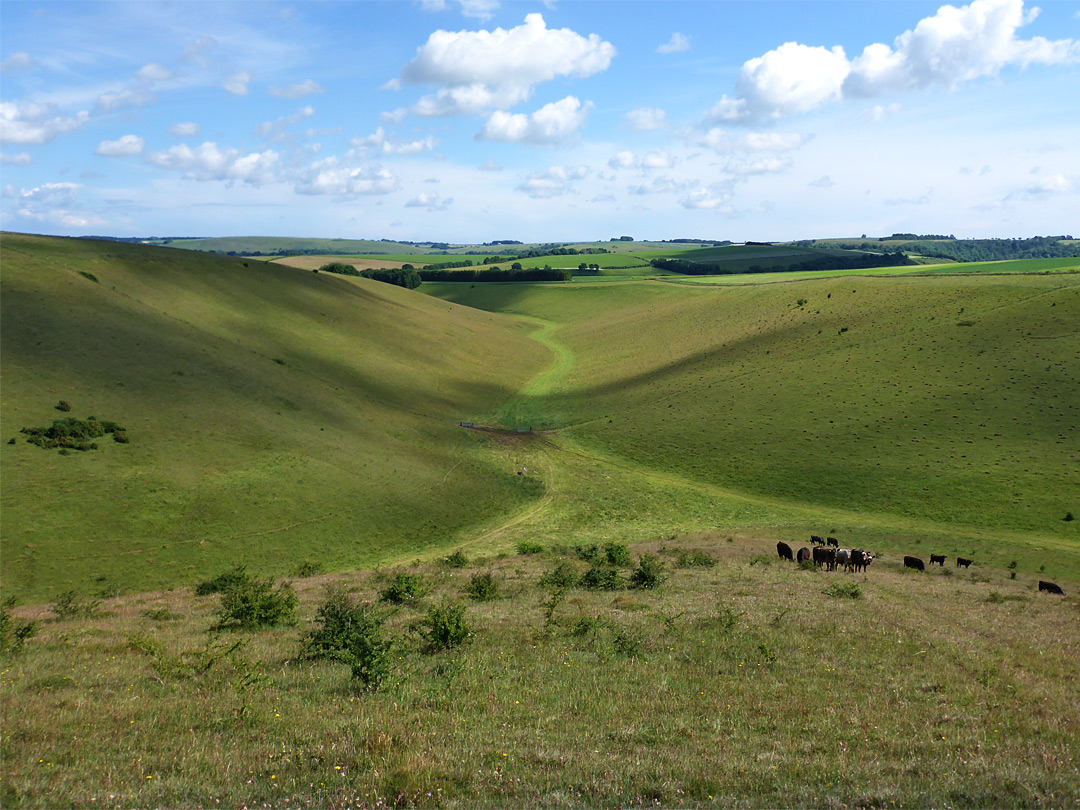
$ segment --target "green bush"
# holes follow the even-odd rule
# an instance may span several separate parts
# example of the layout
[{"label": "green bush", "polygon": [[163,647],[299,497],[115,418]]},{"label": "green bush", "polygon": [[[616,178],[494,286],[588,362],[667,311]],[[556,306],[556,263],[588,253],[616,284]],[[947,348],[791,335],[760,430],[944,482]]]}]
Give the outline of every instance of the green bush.
[{"label": "green bush", "polygon": [[367,689],[376,690],[390,673],[392,644],[382,636],[385,618],[369,605],[359,603],[350,597],[343,586],[334,586],[327,589],[327,600],[317,609],[315,620],[317,626],[308,633],[302,644],[301,657],[308,660],[327,659],[342,662],[350,667],[352,679]]},{"label": "green bush", "polygon": [[[114,422],[108,421],[99,421],[92,416],[85,420],[79,420],[71,417],[55,420],[48,428],[23,428],[21,432],[29,436],[27,442],[46,449],[73,449],[82,451],[97,449],[97,444],[88,440],[104,436],[109,433],[115,434],[119,432],[123,433],[124,429]],[[62,411],[61,404],[71,408],[62,400],[56,407]]]},{"label": "green bush", "polygon": [[176,621],[184,618],[182,614],[172,611],[165,607],[160,607],[141,611],[144,617],[154,621]]},{"label": "green bush", "polygon": [[352,276],[361,276],[354,266],[338,262],[331,262],[318,267],[318,271],[327,272],[343,275]]},{"label": "green bush", "polygon": [[296,570],[297,570],[296,576],[302,578],[310,577],[322,573],[323,567],[320,563],[308,561],[304,561]]},{"label": "green bush", "polygon": [[860,586],[856,583],[835,582],[823,591],[824,594],[838,598],[858,599],[863,597]]},{"label": "green bush", "polygon": [[58,595],[50,609],[56,619],[61,620],[80,617],[89,618],[96,614],[100,605],[100,601],[96,599],[84,601],[73,591],[67,591]]},{"label": "green bush", "polygon": [[517,544],[516,549],[517,553],[521,555],[529,555],[542,553],[544,550],[544,546],[538,543],[530,541],[522,541]]},{"label": "green bush", "polygon": [[638,565],[631,574],[630,579],[631,587],[638,589],[653,589],[659,587],[663,579],[661,562],[653,554],[644,554],[639,557]]},{"label": "green bush", "polygon": [[594,563],[581,577],[578,583],[580,587],[592,590],[606,590],[610,591],[621,590],[625,585],[618,570],[612,566]]},{"label": "green bush", "polygon": [[447,566],[453,568],[462,568],[468,565],[468,559],[466,554],[462,550],[457,550],[443,559],[442,562]]},{"label": "green bush", "polygon": [[692,550],[679,550],[676,555],[676,566],[680,568],[705,567],[714,567],[716,564],[716,559],[706,552],[699,549]]},{"label": "green bush", "polygon": [[419,622],[418,627],[425,642],[425,651],[430,653],[459,646],[468,641],[472,635],[465,613],[465,605],[444,600],[441,605],[431,607],[425,617]]},{"label": "green bush", "polygon": [[563,559],[557,563],[555,567],[541,576],[539,583],[542,587],[546,587],[562,589],[567,589],[573,587],[576,583],[578,579],[578,575],[577,571],[573,565]]},{"label": "green bush", "polygon": [[194,590],[195,596],[204,596],[223,592],[237,585],[247,584],[252,579],[246,572],[246,565],[240,564],[231,570],[227,571],[212,579],[197,584]]},{"label": "green bush", "polygon": [[581,559],[587,562],[596,562],[600,559],[601,553],[599,546],[595,544],[589,545],[578,545],[573,547],[574,553]]},{"label": "green bush", "polygon": [[20,651],[27,641],[37,633],[37,623],[33,621],[18,621],[10,614],[16,603],[15,597],[6,597],[0,605],[0,651],[16,653]]},{"label": "green bush", "polygon": [[465,590],[466,595],[475,601],[490,601],[498,598],[498,582],[490,571],[475,573],[471,578],[469,584]]},{"label": "green bush", "polygon": [[402,571],[397,571],[380,593],[380,600],[396,604],[401,604],[417,600],[427,592],[427,587],[421,575]]},{"label": "green bush", "polygon": [[610,565],[622,567],[629,567],[632,563],[632,559],[629,551],[626,545],[612,541],[604,545],[604,554],[607,561]]},{"label": "green bush", "polygon": [[71,411],[71,406],[66,400],[61,400],[56,404],[55,409],[63,412],[67,412]]},{"label": "green bush", "polygon": [[253,578],[227,588],[221,592],[221,604],[218,610],[218,620],[213,629],[232,629],[252,630],[263,627],[293,624],[299,601],[289,582],[281,584],[275,591],[273,578],[262,580]]}]

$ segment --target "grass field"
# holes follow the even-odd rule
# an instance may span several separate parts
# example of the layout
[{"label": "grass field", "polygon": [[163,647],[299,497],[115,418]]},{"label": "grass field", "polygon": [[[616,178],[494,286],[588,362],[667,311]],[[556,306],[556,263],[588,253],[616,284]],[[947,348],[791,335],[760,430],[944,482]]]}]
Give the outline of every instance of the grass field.
[{"label": "grass field", "polygon": [[[114,243],[3,234],[0,432],[0,494],[3,597],[20,600],[13,623],[38,622],[24,649],[2,653],[0,806],[481,807],[553,806],[1074,807],[1080,794],[1076,700],[1080,566],[1080,516],[1080,278],[1069,272],[828,276],[729,285],[580,279],[570,284],[428,284],[413,290],[256,261]],[[361,691],[344,664],[299,660],[300,645],[332,581],[379,609],[393,647],[380,691]],[[241,563],[254,574],[296,579],[300,623],[256,632],[212,631],[220,597],[194,597],[190,587]],[[131,440],[65,455],[28,444],[19,429],[91,414],[121,423]],[[878,554],[866,575],[804,570],[776,558],[776,540],[803,546],[814,532]],[[424,652],[421,622],[442,605],[463,605],[473,640],[445,652]],[[630,545],[613,591],[582,588],[587,556]],[[378,600],[396,571],[420,575],[427,590],[399,608]],[[663,583],[648,590],[625,588],[642,554],[661,560]],[[499,598],[475,603],[464,594],[475,574],[492,574]],[[903,555],[948,554],[949,567],[910,573]],[[573,574],[562,589],[541,581],[561,564]],[[1061,583],[1065,598],[1037,593],[1039,579]],[[463,568],[442,561],[453,550],[468,558]],[[958,554],[976,560],[971,570],[951,565]]]}]

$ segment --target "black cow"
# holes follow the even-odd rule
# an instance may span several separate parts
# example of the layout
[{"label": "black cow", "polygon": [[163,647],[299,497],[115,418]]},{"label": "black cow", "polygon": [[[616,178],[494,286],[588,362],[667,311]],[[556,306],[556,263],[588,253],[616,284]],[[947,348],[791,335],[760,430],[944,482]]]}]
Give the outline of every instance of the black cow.
[{"label": "black cow", "polygon": [[792,550],[789,545],[781,541],[777,543],[777,549],[779,557],[790,561],[794,561]]},{"label": "black cow", "polygon": [[910,568],[921,571],[925,570],[924,562],[919,558],[911,556],[904,556],[904,564],[906,568]]},{"label": "black cow", "polygon": [[956,562],[956,567],[963,567],[967,568],[972,564],[972,560],[959,557],[957,557]]},{"label": "black cow", "polygon": [[801,564],[810,560],[811,556],[810,549],[806,547],[801,547],[798,552],[796,556],[797,562]]},{"label": "black cow", "polygon": [[825,546],[825,540],[819,536],[815,535],[811,535],[811,541],[814,546]]},{"label": "black cow", "polygon": [[1064,595],[1063,591],[1057,584],[1046,581],[1039,581],[1038,588],[1040,592],[1044,591],[1053,594]]},{"label": "black cow", "polygon": [[850,566],[857,572],[865,571],[866,567],[873,561],[873,556],[863,550],[856,549],[851,551],[850,560]]},{"label": "black cow", "polygon": [[820,568],[824,565],[827,570],[832,570],[835,565],[835,550],[819,546],[815,546],[812,553],[814,562]]},{"label": "black cow", "polygon": [[827,537],[826,540],[827,545],[829,546],[838,548],[839,546],[837,538],[831,537]]},{"label": "black cow", "polygon": [[930,565],[937,564],[943,567],[946,558],[945,555],[930,554]]}]

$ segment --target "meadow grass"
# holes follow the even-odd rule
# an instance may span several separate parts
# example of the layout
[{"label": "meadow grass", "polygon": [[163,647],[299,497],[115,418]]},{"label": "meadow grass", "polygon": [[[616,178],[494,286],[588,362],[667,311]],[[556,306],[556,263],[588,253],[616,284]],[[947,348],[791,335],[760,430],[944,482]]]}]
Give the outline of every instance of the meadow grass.
[{"label": "meadow grass", "polygon": [[[361,601],[376,599],[387,571],[297,580],[303,618],[296,628],[208,635],[218,597],[195,598],[185,590],[107,600],[94,618],[40,621],[40,632],[21,653],[3,658],[2,798],[5,807],[134,806],[432,807],[596,806],[1073,807],[1080,782],[1075,685],[1080,669],[1077,600],[1038,594],[1033,576],[1009,580],[1004,570],[905,572],[897,559],[876,562],[865,576],[802,570],[777,559],[773,541],[708,535],[651,540],[631,547],[633,558],[652,552],[664,563],[664,582],[655,590],[551,592],[539,581],[560,559],[582,573],[586,564],[558,553],[476,559],[463,569],[432,563],[409,568],[434,586],[422,601],[396,609],[384,627],[394,645],[390,673],[376,693],[351,684],[347,665],[299,660],[301,642],[331,580]],[[436,654],[424,653],[416,622],[444,600],[464,604],[471,642]],[[465,598],[472,578],[481,569],[498,582],[500,598],[479,603]],[[676,567],[673,562],[691,551],[711,557],[713,566]],[[829,592],[857,584],[861,599],[838,599]]]}]

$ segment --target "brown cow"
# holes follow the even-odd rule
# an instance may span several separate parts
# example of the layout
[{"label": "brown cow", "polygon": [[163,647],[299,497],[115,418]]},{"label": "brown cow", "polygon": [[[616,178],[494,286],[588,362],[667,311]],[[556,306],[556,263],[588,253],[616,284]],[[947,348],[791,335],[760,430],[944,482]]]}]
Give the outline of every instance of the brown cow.
[{"label": "brown cow", "polygon": [[959,557],[957,557],[956,563],[956,567],[963,567],[967,568],[972,564],[972,560]]},{"label": "brown cow", "polygon": [[838,539],[833,537],[826,537],[826,544],[832,547],[839,548]]},{"label": "brown cow", "polygon": [[813,560],[820,569],[824,565],[827,570],[833,570],[835,563],[835,549],[828,548],[817,546],[813,547]]},{"label": "brown cow", "polygon": [[925,564],[921,559],[913,556],[904,556],[904,564],[906,568],[910,568],[921,571],[925,571]]},{"label": "brown cow", "polygon": [[797,553],[797,562],[801,564],[810,560],[811,556],[810,549],[806,547],[801,547]]},{"label": "brown cow", "polygon": [[825,541],[822,537],[815,535],[811,535],[811,541],[813,545],[817,546],[821,546],[825,545]]},{"label": "brown cow", "polygon": [[777,549],[779,557],[790,561],[794,561],[792,550],[789,545],[781,541],[777,543]]}]

